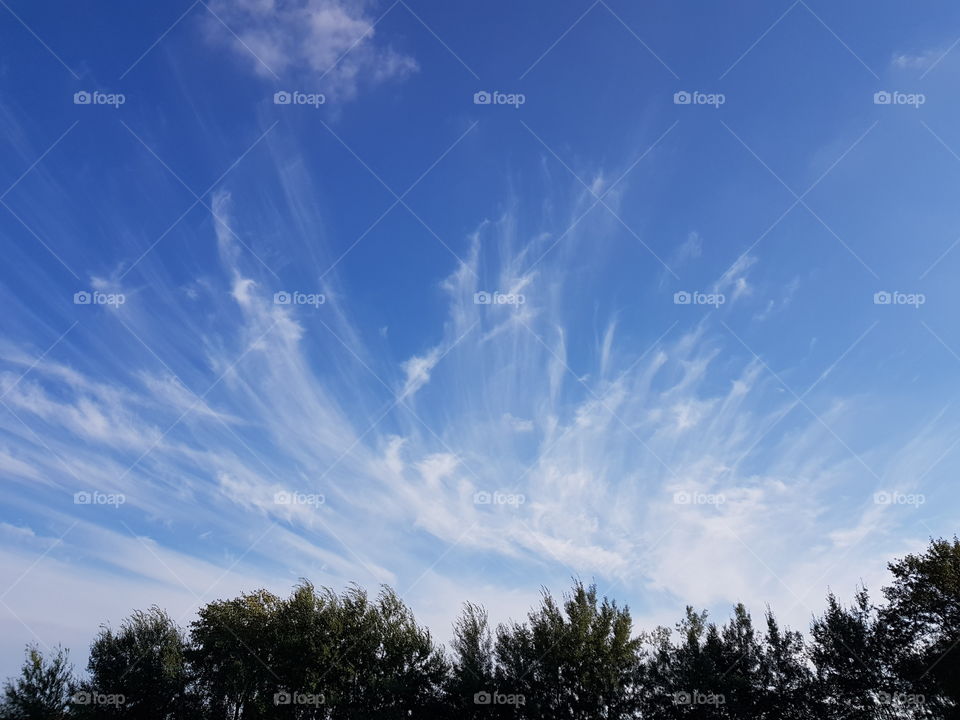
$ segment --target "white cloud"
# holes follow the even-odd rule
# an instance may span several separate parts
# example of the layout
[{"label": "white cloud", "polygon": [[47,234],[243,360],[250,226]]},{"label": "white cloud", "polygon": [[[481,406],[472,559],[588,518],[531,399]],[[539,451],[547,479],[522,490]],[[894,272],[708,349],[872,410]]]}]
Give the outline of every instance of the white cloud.
[{"label": "white cloud", "polygon": [[933,65],[943,55],[943,51],[930,49],[919,53],[898,53],[894,55],[891,62],[893,66],[899,69],[920,70],[926,69]]},{"label": "white cloud", "polygon": [[534,424],[532,420],[519,418],[515,417],[509,413],[504,413],[503,418],[504,422],[514,431],[523,433],[528,432],[532,432],[534,429]]},{"label": "white cloud", "polygon": [[727,269],[714,286],[714,292],[727,294],[727,300],[730,304],[743,296],[749,296],[752,292],[752,287],[748,281],[747,276],[751,268],[757,261],[757,257],[746,254],[737,259],[731,267]]},{"label": "white cloud", "polygon": [[678,268],[689,261],[700,258],[702,251],[702,240],[698,232],[690,232],[685,240],[677,249],[668,264],[672,267]]},{"label": "white cloud", "polygon": [[351,99],[363,85],[372,85],[403,77],[417,70],[417,62],[412,58],[376,41],[376,19],[368,9],[368,3],[351,0],[217,0],[210,7],[234,33],[214,19],[209,24],[209,33],[220,42],[227,43],[241,59],[258,74],[265,77],[297,78],[317,86],[303,89]]},{"label": "white cloud", "polygon": [[405,375],[403,387],[400,394],[400,398],[406,398],[414,394],[430,380],[430,373],[440,358],[440,350],[437,346],[424,355],[412,357],[403,363],[403,368]]},{"label": "white cloud", "polygon": [[[586,220],[530,272],[557,235],[520,233],[519,209],[478,227],[465,261],[442,282],[446,294],[446,322],[429,335],[436,339],[396,359],[376,336],[372,350],[352,319],[335,301],[312,321],[308,310],[273,305],[271,281],[227,228],[235,225],[246,237],[261,213],[218,192],[213,199],[221,266],[192,285],[199,298],[124,319],[184,382],[174,382],[156,358],[122,328],[112,352],[86,364],[65,345],[33,364],[42,351],[10,342],[0,345],[5,399],[29,427],[1,413],[0,466],[18,478],[17,502],[34,517],[1,530],[13,549],[3,552],[13,579],[37,556],[25,557],[23,546],[58,537],[65,514],[85,521],[79,532],[29,574],[8,601],[32,628],[81,646],[101,621],[155,602],[186,610],[194,600],[165,564],[194,591],[229,569],[216,597],[262,585],[284,592],[299,576],[340,587],[348,581],[416,586],[412,597],[443,624],[460,600],[502,597],[497,613],[519,617],[542,582],[564,583],[572,573],[617,584],[615,595],[642,602],[644,616],[676,618],[683,604],[726,604],[737,600],[795,605],[795,594],[815,605],[828,581],[849,588],[860,575],[873,577],[909,519],[899,507],[879,514],[870,501],[876,481],[834,434],[850,439],[875,415],[868,398],[844,398],[829,391],[826,379],[807,401],[819,420],[779,391],[779,383],[726,335],[707,323],[675,329],[645,355],[649,343],[668,328],[651,317],[642,326],[602,313],[586,331],[566,300],[594,266],[602,268],[594,227]],[[904,427],[882,447],[846,440],[881,478],[928,466],[952,441],[955,428],[945,419],[920,432]],[[273,208],[276,236],[305,236],[299,223],[318,228],[311,186],[285,168],[277,181],[288,204]],[[69,498],[78,488],[126,493],[129,501],[110,516],[72,506]],[[748,274],[760,267],[752,257],[741,258],[717,285],[737,298],[749,292]],[[478,288],[525,293],[522,308],[474,305]],[[30,599],[55,586],[79,598],[73,617]],[[323,506],[276,506],[279,489],[323,493]],[[724,498],[720,505],[673,502],[674,492],[700,493]],[[473,500],[478,490],[523,497],[523,502],[479,504]],[[408,398],[417,394],[416,415],[370,373]],[[182,538],[205,537],[189,554],[172,548]],[[97,605],[108,581],[113,589],[108,606]],[[802,602],[791,622],[810,615]]]}]

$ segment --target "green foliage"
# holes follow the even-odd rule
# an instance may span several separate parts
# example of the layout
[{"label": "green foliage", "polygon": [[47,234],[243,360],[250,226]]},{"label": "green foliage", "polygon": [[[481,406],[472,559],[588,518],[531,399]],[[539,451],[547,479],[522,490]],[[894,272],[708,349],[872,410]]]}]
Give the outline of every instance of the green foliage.
[{"label": "green foliage", "polygon": [[475,699],[495,688],[496,680],[494,673],[493,640],[486,611],[481,606],[466,602],[461,615],[454,624],[452,644],[453,657],[446,689],[447,706],[456,718],[491,718],[491,710],[488,706],[476,704]]},{"label": "green foliage", "polygon": [[19,677],[6,682],[0,720],[64,720],[68,718],[129,718],[151,720],[263,720],[282,718],[337,720],[465,719],[568,720],[686,719],[723,720],[891,720],[960,718],[960,541],[934,540],[925,551],[890,563],[893,583],[884,589],[885,605],[876,608],[863,588],[848,606],[829,593],[824,612],[813,620],[809,640],[779,624],[768,607],[760,633],[743,604],[734,606],[732,617],[721,626],[690,606],[677,626],[634,635],[630,612],[579,581],[559,601],[547,592],[525,620],[491,628],[485,609],[468,602],[455,623],[449,657],[395,592],[385,586],[374,599],[355,585],[338,594],[302,580],[287,599],[262,590],[202,606],[187,635],[159,607],[133,614],[116,630],[102,627],[91,648],[88,680],[75,684],[62,649],[48,659],[31,647]]},{"label": "green foliage", "polygon": [[763,717],[762,709],[769,704],[769,692],[764,683],[770,673],[764,647],[757,640],[751,617],[742,604],[734,607],[734,617],[721,628],[707,621],[707,614],[687,606],[685,618],[676,626],[678,641],[674,646],[670,629],[660,628],[649,636],[652,653],[647,668],[648,690],[644,704],[652,716],[667,718],[699,717],[708,718],[747,717]]},{"label": "green foliage", "polygon": [[92,644],[88,666],[89,680],[81,685],[76,706],[77,714],[87,717],[135,718],[139,720],[177,720],[194,716],[196,700],[189,690],[189,675],[186,663],[186,640],[182,631],[166,613],[156,606],[146,611],[137,611],[123,621],[119,629],[102,628]]},{"label": "green foliage", "polygon": [[922,696],[930,710],[941,717],[960,718],[960,541],[955,536],[952,541],[942,539],[932,541],[923,553],[909,555],[888,565],[894,577],[894,584],[884,589],[887,605],[880,613],[881,622],[886,632],[886,648],[893,675],[901,680],[897,689],[909,699]]},{"label": "green foliage", "polygon": [[317,591],[311,584],[303,581],[286,601],[264,591],[206,605],[190,628],[193,647],[190,655],[208,718],[328,717],[332,719],[364,717],[383,720],[406,717],[410,710],[426,713],[438,711],[449,667],[441,648],[435,646],[429,632],[417,625],[411,610],[387,587],[372,601],[362,589],[353,586],[339,596],[328,590]]},{"label": "green foliage", "polygon": [[66,651],[58,647],[48,661],[37,647],[29,646],[26,652],[26,659],[22,667],[20,676],[7,682],[4,687],[2,704],[0,704],[0,717],[4,720],[56,720],[66,718],[73,689],[72,671],[69,666]]},{"label": "green foliage", "polygon": [[788,630],[781,630],[772,612],[768,607],[766,617],[767,630],[764,639],[760,668],[758,709],[757,717],[784,720],[799,720],[813,717],[812,676],[805,660],[805,650],[803,638],[799,632]]},{"label": "green foliage", "polygon": [[817,695],[824,709],[840,720],[854,720],[874,718],[880,709],[877,695],[883,688],[882,660],[879,653],[876,618],[866,590],[862,589],[856,594],[854,603],[849,607],[843,607],[832,593],[827,596],[827,608],[822,617],[815,619],[812,626],[810,656],[815,667]]},{"label": "green foliage", "polygon": [[273,665],[277,658],[276,616],[282,602],[278,597],[265,591],[258,591],[230,600],[212,602],[201,609],[191,627],[192,646],[188,654],[198,688],[203,698],[205,715],[211,718],[267,718],[273,703],[273,687],[280,688]]},{"label": "green foliage", "polygon": [[[599,600],[595,586],[586,587],[577,581],[570,594],[565,597],[562,606],[545,590],[540,607],[529,614],[527,624],[500,625],[496,634],[496,687],[489,690],[504,696],[503,701],[495,703],[520,718],[619,718],[629,716],[639,708],[638,690],[641,671],[640,640],[631,636],[632,623],[629,611],[606,598]],[[510,705],[511,697],[519,704]]]},{"label": "green foliage", "polygon": [[328,670],[331,718],[365,717],[382,719],[407,717],[408,712],[429,717],[439,712],[442,700],[442,689],[448,674],[448,663],[442,649],[435,645],[429,632],[417,624],[411,611],[391,589],[384,587],[376,601],[371,601],[361,589],[353,587],[329,605],[328,610],[336,651]]}]

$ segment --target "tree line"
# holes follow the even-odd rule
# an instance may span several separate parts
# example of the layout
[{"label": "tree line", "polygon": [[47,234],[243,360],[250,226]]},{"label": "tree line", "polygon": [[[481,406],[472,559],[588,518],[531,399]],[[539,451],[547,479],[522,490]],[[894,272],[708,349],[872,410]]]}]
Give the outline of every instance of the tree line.
[{"label": "tree line", "polygon": [[893,579],[876,605],[863,587],[846,604],[830,592],[823,613],[813,618],[808,636],[781,626],[769,608],[758,624],[741,603],[721,626],[690,606],[675,627],[635,633],[629,610],[578,581],[558,600],[547,592],[525,620],[492,627],[482,606],[467,603],[454,626],[449,650],[438,644],[393,590],[384,586],[375,598],[355,585],[340,593],[302,581],[286,599],[262,590],[206,604],[186,630],[157,607],[133,613],[115,629],[103,626],[92,643],[86,676],[75,677],[63,648],[45,652],[29,646],[20,675],[5,683],[0,713],[4,720],[115,718],[145,720],[250,720],[289,718],[389,720],[404,718],[580,720],[713,718],[843,720],[913,718],[960,718],[960,540],[932,540],[925,550],[888,563]]}]

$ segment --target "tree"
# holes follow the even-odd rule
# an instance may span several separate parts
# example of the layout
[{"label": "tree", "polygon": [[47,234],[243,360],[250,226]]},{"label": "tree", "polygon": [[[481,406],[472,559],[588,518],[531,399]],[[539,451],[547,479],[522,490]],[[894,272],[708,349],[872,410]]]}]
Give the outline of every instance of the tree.
[{"label": "tree", "polygon": [[888,646],[895,673],[902,681],[900,696],[908,704],[920,704],[936,714],[946,718],[960,718],[960,541],[955,536],[952,541],[941,539],[932,541],[923,553],[911,554],[888,565],[895,581],[883,591],[888,603],[881,613],[881,620],[888,633]]},{"label": "tree", "polygon": [[827,596],[827,607],[823,615],[813,621],[809,653],[815,672],[815,687],[820,713],[839,720],[871,720],[877,717],[884,717],[889,708],[882,700],[891,691],[884,668],[881,636],[878,631],[875,609],[870,602],[867,590],[862,588],[856,593],[854,602],[849,608],[841,605],[833,593]]},{"label": "tree", "polygon": [[6,682],[3,692],[3,700],[0,706],[0,717],[4,720],[57,720],[67,717],[71,696],[75,689],[67,652],[61,647],[56,648],[51,659],[47,660],[36,646],[28,646],[25,660],[18,678]]},{"label": "tree", "polygon": [[722,629],[719,634],[720,641],[711,665],[719,672],[712,681],[713,691],[723,699],[722,708],[726,716],[754,718],[758,716],[763,697],[763,686],[761,662],[762,651],[752,623],[752,619],[742,602],[734,606],[734,616]]},{"label": "tree", "polygon": [[724,635],[735,635],[744,629],[719,631],[715,624],[707,622],[707,612],[698,612],[688,605],[684,618],[676,627],[678,642],[673,645],[670,629],[658,628],[648,639],[654,649],[648,664],[648,686],[645,695],[645,715],[668,720],[687,717],[714,718],[725,717],[726,696],[724,690],[729,674],[735,671],[738,664],[753,662],[748,658],[743,658],[737,653],[735,643],[725,647]]},{"label": "tree", "polygon": [[82,715],[150,720],[178,720],[193,717],[196,711],[196,700],[190,689],[186,659],[187,643],[183,632],[163,610],[155,606],[145,611],[137,611],[123,621],[117,631],[103,626],[91,646],[88,668],[90,679],[82,684],[78,709]]},{"label": "tree", "polygon": [[273,638],[271,669],[278,685],[274,690],[277,700],[289,701],[289,707],[283,707],[285,717],[326,717],[325,708],[333,699],[330,689],[332,684],[331,674],[336,659],[335,624],[332,619],[337,601],[336,595],[328,589],[317,590],[310,582],[302,581],[295,588],[290,597],[279,602],[275,610],[275,618],[270,628]]},{"label": "tree", "polygon": [[197,619],[191,625],[190,634],[192,645],[188,655],[200,694],[205,716],[214,719],[265,718],[276,710],[274,694],[285,691],[284,685],[274,669],[277,642],[276,619],[281,599],[263,589],[231,600],[211,602],[199,610]]},{"label": "tree", "polygon": [[630,611],[579,582],[558,601],[546,591],[522,623],[501,624],[492,632],[486,610],[468,602],[456,622],[449,656],[396,593],[384,586],[374,599],[356,585],[340,593],[301,580],[287,599],[262,590],[202,606],[187,636],[159,607],[132,614],[116,631],[103,626],[91,647],[88,680],[75,685],[62,648],[49,658],[30,646],[20,676],[5,683],[0,720],[46,720],[128,718],[139,720],[406,720],[417,717],[445,720],[554,720],[802,720],[960,720],[960,539],[934,541],[923,551],[889,563],[894,582],[884,589],[885,604],[876,608],[862,587],[848,606],[829,593],[824,612],[812,621],[809,643],[797,632],[782,628],[768,607],[764,634],[757,631],[744,604],[737,604],[726,623],[709,622],[707,613],[690,607],[673,631],[664,627],[634,636]]},{"label": "tree", "polygon": [[761,696],[758,717],[771,720],[800,720],[813,716],[811,697],[812,689],[812,676],[804,658],[805,649],[802,635],[798,632],[780,629],[772,610],[768,607],[766,615],[766,629],[760,661],[760,683]]},{"label": "tree", "polygon": [[417,624],[412,612],[391,588],[383,587],[376,601],[371,601],[363,590],[353,586],[328,607],[334,645],[333,661],[329,673],[330,717],[335,719],[362,718],[389,720],[410,717],[432,717],[440,715],[443,698],[443,687],[448,676],[448,665],[443,648],[435,644],[429,631]]},{"label": "tree", "polygon": [[632,623],[629,610],[606,598],[599,601],[595,584],[588,587],[577,581],[561,607],[545,590],[539,608],[528,615],[528,624],[501,625],[498,629],[495,644],[497,692],[491,702],[507,708],[513,717],[594,719],[622,718],[635,713],[639,706],[638,692],[641,669],[640,640],[632,637]]},{"label": "tree", "polygon": [[388,720],[416,715],[435,716],[440,710],[448,668],[442,648],[435,645],[429,632],[417,624],[412,612],[390,588],[384,588],[374,602],[356,585],[339,596],[327,589],[318,591],[304,580],[286,601],[263,590],[205,606],[191,627],[193,646],[190,656],[201,691],[206,717],[223,718],[325,717],[334,720],[358,718]]},{"label": "tree", "polygon": [[486,611],[481,606],[466,602],[462,614],[454,624],[452,645],[453,657],[446,692],[447,704],[454,716],[460,718],[490,718],[492,709],[477,702],[496,689],[494,668],[493,639]]}]

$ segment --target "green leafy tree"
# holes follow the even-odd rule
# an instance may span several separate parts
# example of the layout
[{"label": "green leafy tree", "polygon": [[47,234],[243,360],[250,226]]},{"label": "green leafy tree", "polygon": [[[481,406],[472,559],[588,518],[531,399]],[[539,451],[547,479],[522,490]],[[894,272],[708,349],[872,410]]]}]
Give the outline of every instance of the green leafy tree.
[{"label": "green leafy tree", "polygon": [[883,590],[888,604],[880,613],[881,622],[886,631],[888,655],[901,682],[897,689],[898,706],[918,706],[943,718],[960,718],[960,541],[955,536],[952,541],[941,539],[932,541],[924,552],[907,556],[888,565],[895,582]]},{"label": "green leafy tree", "polygon": [[0,717],[4,720],[59,720],[67,717],[71,696],[75,689],[66,651],[60,647],[56,648],[51,658],[47,660],[36,646],[28,646],[25,660],[18,678],[6,681],[3,691],[3,699],[0,705]]},{"label": "green leafy tree", "polygon": [[197,619],[190,625],[191,648],[188,655],[201,697],[205,716],[212,719],[266,718],[275,712],[274,694],[285,691],[284,684],[274,668],[278,637],[276,621],[281,599],[263,589],[231,600],[211,602],[199,610]]},{"label": "green leafy tree", "polygon": [[[273,634],[273,649],[271,653],[271,669],[278,684],[273,690],[279,717],[327,717],[326,705],[331,701],[330,689],[333,679],[330,674],[336,659],[335,625],[333,618],[338,600],[332,591],[325,589],[318,591],[310,582],[302,581],[295,588],[290,597],[281,601],[276,607],[274,619],[270,627]],[[278,700],[290,701],[289,705],[281,707]]]},{"label": "green leafy tree", "polygon": [[446,692],[448,710],[457,718],[491,718],[491,708],[477,702],[486,693],[493,692],[496,684],[493,648],[493,639],[487,613],[481,606],[466,602],[461,615],[454,624],[452,645],[453,657]]},{"label": "green leafy tree", "polygon": [[376,601],[354,585],[339,596],[327,589],[319,590],[304,580],[286,600],[263,590],[205,606],[192,626],[191,635],[194,647],[190,656],[202,694],[205,713],[210,718],[250,719],[304,717],[387,720],[415,715],[433,716],[441,712],[443,688],[449,673],[443,649],[435,644],[429,632],[417,624],[412,612],[390,588],[383,588]]},{"label": "green leafy tree", "polygon": [[417,624],[412,612],[390,588],[383,587],[376,601],[372,601],[362,589],[353,586],[328,607],[334,644],[333,659],[329,672],[330,717],[336,720],[351,718],[371,718],[377,720],[438,715],[442,712],[443,690],[448,674],[448,664],[443,648],[435,644],[429,631]]},{"label": "green leafy tree", "polygon": [[762,648],[756,636],[751,617],[743,604],[739,602],[734,608],[734,615],[723,627],[719,633],[719,642],[711,660],[711,666],[715,672],[719,671],[711,681],[711,690],[724,701],[715,705],[723,716],[756,718],[759,714],[763,697],[762,672]]},{"label": "green leafy tree", "polygon": [[450,657],[395,592],[384,586],[374,599],[356,585],[338,593],[301,580],[287,599],[262,590],[205,605],[190,628],[189,640],[160,608],[134,613],[116,630],[102,627],[91,648],[88,679],[75,685],[62,648],[49,658],[31,646],[20,675],[6,682],[0,707],[0,720],[44,720],[129,718],[139,720],[405,720],[416,717],[436,719],[599,720],[801,720],[958,720],[960,711],[960,541],[933,540],[926,550],[890,563],[893,583],[884,589],[885,605],[876,608],[863,588],[848,607],[829,593],[824,612],[813,620],[809,642],[797,632],[782,629],[768,607],[762,636],[743,603],[735,606],[730,620],[720,626],[689,606],[674,631],[662,627],[635,638],[629,611],[579,582],[558,601],[546,591],[524,622],[501,625],[492,633],[485,609],[468,603],[455,624]]},{"label": "green leafy tree", "polygon": [[761,694],[757,717],[767,720],[801,720],[813,716],[812,705],[813,680],[809,667],[805,661],[805,646],[801,633],[788,630],[781,630],[772,611],[768,607],[766,615],[767,629],[764,638],[760,663],[759,689]]},{"label": "green leafy tree", "polygon": [[743,628],[721,632],[713,623],[707,623],[707,612],[698,612],[688,605],[684,619],[676,627],[678,641],[674,645],[670,629],[658,628],[649,639],[654,648],[648,663],[647,675],[648,683],[645,701],[646,716],[672,720],[676,718],[725,718],[726,696],[724,692],[729,674],[735,672],[738,665],[753,662],[753,651],[746,657],[739,657],[734,644],[725,645],[724,635],[740,632]]},{"label": "green leafy tree", "polygon": [[77,697],[76,710],[81,716],[100,717],[134,718],[145,720],[178,720],[195,717],[197,709],[195,696],[191,691],[186,659],[187,643],[184,633],[166,612],[155,606],[145,611],[137,611],[123,621],[117,631],[103,626],[91,646],[88,666],[89,680],[83,683]]},{"label": "green leafy tree", "polygon": [[[527,623],[499,626],[496,638],[496,691],[501,697],[492,699],[499,709],[509,709],[512,717],[541,718],[609,719],[632,716],[639,707],[639,684],[642,668],[640,656],[641,640],[632,636],[632,623],[629,611],[606,598],[599,600],[595,586],[586,587],[578,581],[561,606],[545,591],[539,608],[529,614]],[[523,699],[523,704],[510,705],[510,698]]]},{"label": "green leafy tree", "polygon": [[884,666],[881,636],[878,631],[875,608],[871,604],[867,590],[862,587],[855,595],[854,603],[849,607],[843,607],[832,592],[827,596],[827,607],[822,616],[813,620],[809,653],[815,672],[814,685],[819,713],[838,720],[869,720],[885,716],[889,709],[883,702],[884,694],[890,691]]}]

